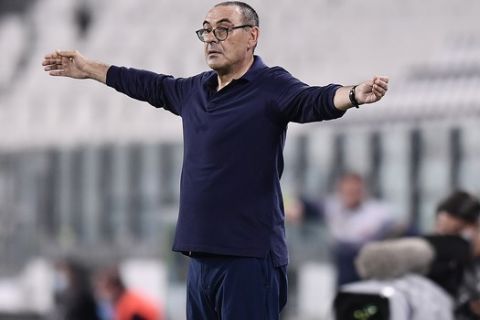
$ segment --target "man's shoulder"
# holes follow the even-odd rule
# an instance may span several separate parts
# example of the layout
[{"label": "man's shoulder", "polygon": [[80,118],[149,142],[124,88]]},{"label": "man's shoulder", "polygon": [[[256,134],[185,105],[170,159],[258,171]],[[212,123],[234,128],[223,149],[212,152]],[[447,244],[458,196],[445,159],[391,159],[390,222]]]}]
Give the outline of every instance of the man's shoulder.
[{"label": "man's shoulder", "polygon": [[203,81],[213,76],[215,76],[215,72],[211,70],[210,71],[206,71],[187,77],[175,77],[178,79],[188,80],[197,81]]},{"label": "man's shoulder", "polygon": [[277,93],[280,91],[288,90],[286,89],[299,81],[291,75],[287,70],[279,66],[275,66],[271,67],[266,67],[261,70],[256,80],[261,83],[264,89]]},{"label": "man's shoulder", "polygon": [[287,77],[292,77],[292,76],[287,70],[280,66],[274,66],[272,67],[266,67],[264,70],[263,74],[270,77],[279,79]]}]

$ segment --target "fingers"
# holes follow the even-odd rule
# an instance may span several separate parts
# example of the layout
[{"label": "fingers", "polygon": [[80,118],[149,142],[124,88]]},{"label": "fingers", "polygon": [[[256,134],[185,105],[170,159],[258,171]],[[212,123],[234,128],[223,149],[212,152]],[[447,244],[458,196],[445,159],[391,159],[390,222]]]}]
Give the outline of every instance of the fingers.
[{"label": "fingers", "polygon": [[378,81],[376,80],[388,83],[389,82],[389,78],[386,76],[375,76],[374,79],[374,81]]},{"label": "fingers", "polygon": [[386,77],[376,76],[378,77],[374,77],[373,82],[374,85],[379,86],[384,89],[386,90],[388,89],[388,85],[389,79],[390,78]]},{"label": "fingers", "polygon": [[62,51],[60,50],[56,50],[56,54],[60,56],[69,58],[73,58],[79,53],[75,50],[66,50]]},{"label": "fingers", "polygon": [[78,53],[77,51],[65,51],[57,50],[54,52],[50,53],[45,56],[43,61],[42,62],[42,66],[55,65],[61,64],[67,62],[65,59],[72,61]]},{"label": "fingers", "polygon": [[48,71],[50,76],[66,76],[69,69],[70,71],[71,64],[73,61],[72,53],[74,55],[77,53],[74,51],[58,51],[47,54],[42,62],[42,66],[44,66],[44,71]]},{"label": "fingers", "polygon": [[60,56],[56,53],[58,52],[53,52],[48,54],[43,58],[46,59],[52,59],[57,58]]},{"label": "fingers", "polygon": [[61,58],[59,59],[54,59],[44,60],[42,63],[43,67],[44,65],[44,70],[47,71],[55,70],[64,69],[68,67],[70,62],[68,58]]},{"label": "fingers", "polygon": [[372,88],[372,92],[378,97],[383,97],[385,94],[387,90],[379,85],[375,84],[374,84]]},{"label": "fingers", "polygon": [[49,71],[58,69],[57,65],[53,64],[55,65],[48,65],[44,67],[44,71]]},{"label": "fingers", "polygon": [[60,55],[59,57],[58,54],[54,52],[55,53],[50,53],[45,56],[43,61],[42,62],[42,66],[45,66],[59,64],[61,63]]},{"label": "fingers", "polygon": [[66,74],[64,69],[57,69],[59,70],[54,70],[49,72],[49,75],[54,76],[65,76]]},{"label": "fingers", "polygon": [[52,65],[48,65],[44,67],[44,71],[61,70],[65,70],[67,67],[64,65],[58,64],[54,64]]},{"label": "fingers", "polygon": [[57,57],[59,58],[46,58],[42,61],[42,65],[44,66],[48,65],[61,64],[67,64],[73,62],[73,58],[61,57]]},{"label": "fingers", "polygon": [[62,63],[62,59],[60,58],[45,58],[42,62],[42,66],[46,66],[53,65],[61,64]]},{"label": "fingers", "polygon": [[378,97],[383,97],[386,93],[388,89],[388,84],[389,78],[384,76],[375,76],[373,80],[372,92]]}]

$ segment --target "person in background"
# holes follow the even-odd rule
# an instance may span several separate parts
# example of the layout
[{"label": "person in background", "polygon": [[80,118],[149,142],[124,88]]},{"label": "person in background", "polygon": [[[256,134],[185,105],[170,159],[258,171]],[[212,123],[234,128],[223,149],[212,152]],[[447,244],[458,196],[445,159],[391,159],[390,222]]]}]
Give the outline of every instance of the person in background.
[{"label": "person in background", "polygon": [[[480,203],[479,199],[472,195],[464,191],[455,191],[442,201],[441,201],[436,210],[435,230],[435,234],[446,235],[459,236],[470,243],[472,251],[472,260],[466,267],[456,281],[459,287],[456,293],[457,301],[456,319],[461,320],[467,320],[480,319],[480,230],[479,232]],[[443,281],[454,276],[454,270],[449,270],[440,277]],[[445,263],[445,265],[451,268],[457,267],[451,263]]]},{"label": "person in background", "polygon": [[[463,191],[455,191],[439,202],[436,211],[436,217],[432,233],[415,237],[385,241],[372,242],[363,247],[356,261],[356,265],[363,278],[370,279],[401,279],[412,274],[419,274],[426,277],[434,283],[455,302],[455,307],[451,310],[457,320],[469,320],[480,319],[480,234],[479,230],[480,202],[475,196]],[[428,305],[419,305],[418,308],[423,310],[428,309]],[[419,301],[410,301],[414,304]]]},{"label": "person in background", "polygon": [[[99,305],[101,314],[105,320],[163,320],[164,318],[158,306],[146,297],[139,293],[127,288],[117,267],[112,267],[100,271],[96,278],[96,286],[97,296],[100,301]],[[106,307],[106,303],[110,305],[110,310]]]},{"label": "person in background", "polygon": [[55,309],[52,318],[56,320],[98,320],[96,304],[91,285],[89,270],[81,263],[75,260],[69,258],[57,261],[54,266],[54,297]]},{"label": "person in background", "polygon": [[371,241],[380,240],[394,233],[396,227],[392,213],[388,206],[384,203],[378,200],[370,198],[367,193],[365,181],[363,177],[356,173],[350,172],[342,175],[337,183],[336,190],[336,194],[332,197],[325,200],[324,207],[324,219],[333,239],[332,251],[334,261],[337,271],[337,286],[361,280],[354,265],[354,261],[358,253],[362,246]]},{"label": "person in background", "polygon": [[471,263],[467,266],[457,297],[457,301],[456,320],[465,320],[480,319],[480,233],[478,229],[472,243],[473,251],[473,258]]},{"label": "person in background", "polygon": [[449,235],[461,235],[468,240],[472,240],[478,230],[479,224],[478,220],[480,212],[478,199],[472,195],[464,191],[456,191],[452,193],[438,205],[436,212],[436,217],[434,230],[436,234]]}]

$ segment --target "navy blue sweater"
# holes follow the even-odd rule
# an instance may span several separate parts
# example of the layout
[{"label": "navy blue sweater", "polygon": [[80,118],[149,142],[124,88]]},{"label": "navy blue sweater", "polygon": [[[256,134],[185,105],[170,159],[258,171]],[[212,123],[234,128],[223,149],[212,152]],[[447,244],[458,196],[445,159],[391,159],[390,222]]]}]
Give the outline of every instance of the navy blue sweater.
[{"label": "navy blue sweater", "polygon": [[111,66],[107,74],[107,85],[134,98],[168,110],[182,117],[184,141],[184,155],[181,179],[180,208],[173,250],[183,252],[189,251],[238,256],[265,257],[270,251],[276,266],[288,264],[288,256],[285,238],[283,202],[280,186],[280,180],[284,165],[282,155],[288,121],[301,123],[340,118],[344,113],[334,108],[333,97],[339,85],[330,85],[323,87],[314,87],[304,84],[279,67],[268,68],[256,55],[253,65],[247,73],[217,92],[217,75],[213,70],[188,78],[176,78],[147,71]]}]

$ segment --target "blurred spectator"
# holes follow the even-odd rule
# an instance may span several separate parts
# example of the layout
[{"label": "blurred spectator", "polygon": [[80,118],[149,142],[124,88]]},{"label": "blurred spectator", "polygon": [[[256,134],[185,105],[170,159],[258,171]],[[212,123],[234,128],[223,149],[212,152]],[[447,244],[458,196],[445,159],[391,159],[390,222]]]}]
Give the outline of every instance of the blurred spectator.
[{"label": "blurred spectator", "polygon": [[465,268],[471,261],[472,255],[470,243],[460,236],[456,235],[427,235],[420,238],[424,238],[434,250],[435,253],[434,258],[430,265],[426,276],[436,283],[452,296],[453,298],[457,297],[458,291],[464,277]]},{"label": "blurred spectator", "polygon": [[338,286],[360,280],[359,276],[354,265],[354,261],[359,251],[364,244],[374,240],[380,240],[393,233],[395,225],[393,217],[387,205],[378,200],[369,198],[367,194],[366,186],[363,177],[355,173],[347,173],[340,178],[337,184],[336,194],[332,197],[326,200],[324,209],[325,221],[330,231],[333,238],[333,255],[338,274],[337,283]]},{"label": "blurred spectator", "polygon": [[[461,282],[458,292],[455,292],[458,297],[457,319],[480,319],[480,234],[479,230],[480,204],[479,200],[469,193],[462,191],[456,191],[440,203],[437,209],[437,214],[435,226],[435,232],[439,234],[455,235],[460,236],[471,243],[473,251],[473,259],[464,272],[463,268],[461,277],[457,282],[457,288]],[[437,276],[438,280],[444,281],[455,276],[455,270],[447,270]],[[444,269],[448,267],[451,269],[457,266],[446,261]]]},{"label": "blurred spectator", "polygon": [[75,7],[74,17],[78,30],[78,34],[80,38],[85,38],[88,34],[92,21],[93,16],[92,15],[92,10],[91,8],[85,0]]},{"label": "blurred spectator", "polygon": [[[478,219],[480,215],[480,202],[474,196],[462,191],[456,191],[440,202],[437,208],[434,234],[410,239],[404,239],[371,243],[363,248],[357,260],[357,265],[362,275],[369,278],[392,279],[404,276],[410,273],[419,273],[419,270],[426,269],[425,276],[434,282],[453,298],[457,300],[456,315],[457,320],[465,320],[480,319],[480,236]],[[474,255],[476,260],[471,261]],[[427,252],[432,250],[432,254]]]},{"label": "blurred spectator", "polygon": [[457,320],[461,320],[480,319],[480,235],[477,231],[473,244],[474,257],[472,263],[467,268],[461,285],[458,293],[457,306]]},{"label": "blurred spectator", "polygon": [[79,262],[72,259],[65,259],[57,262],[54,267],[55,271],[54,278],[54,293],[55,307],[53,319],[58,320],[95,320],[99,319],[97,315],[97,309],[93,293],[91,288],[91,284],[88,269]]},{"label": "blurred spectator", "polygon": [[[466,192],[462,191],[455,191],[439,203],[436,211],[435,230],[436,235],[450,236],[441,243],[437,243],[445,254],[443,257],[437,253],[435,260],[432,265],[431,270],[428,276],[433,280],[439,284],[446,290],[456,297],[459,293],[459,288],[464,278],[464,274],[468,264],[471,264],[472,254],[472,241],[478,232],[478,220],[480,212],[480,206],[478,199]],[[454,245],[462,242],[466,242],[465,246],[468,246],[467,259],[459,259],[460,249]],[[427,241],[436,237],[434,236],[426,236]]]},{"label": "blurred spectator", "polygon": [[478,220],[480,212],[480,205],[478,199],[466,192],[462,191],[455,191],[439,204],[436,211],[435,233],[447,235],[461,235],[468,239],[472,239],[478,230]]},{"label": "blurred spectator", "polygon": [[[118,269],[114,267],[103,270],[99,273],[96,282],[97,295],[102,302],[98,304],[101,308],[102,320],[162,320],[163,317],[158,307],[151,301],[142,295],[127,288]],[[110,313],[107,306],[109,303],[111,307]]]}]

